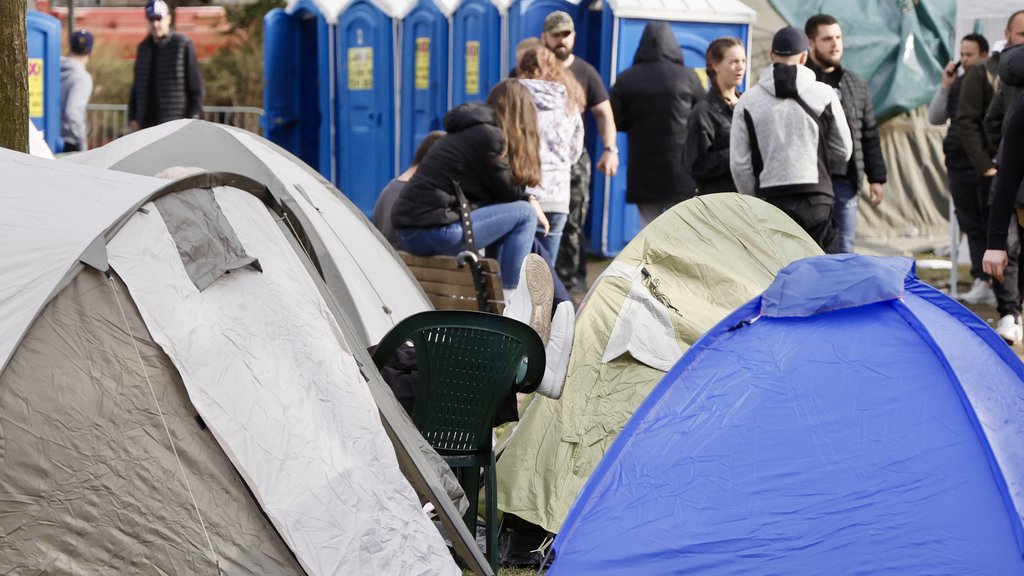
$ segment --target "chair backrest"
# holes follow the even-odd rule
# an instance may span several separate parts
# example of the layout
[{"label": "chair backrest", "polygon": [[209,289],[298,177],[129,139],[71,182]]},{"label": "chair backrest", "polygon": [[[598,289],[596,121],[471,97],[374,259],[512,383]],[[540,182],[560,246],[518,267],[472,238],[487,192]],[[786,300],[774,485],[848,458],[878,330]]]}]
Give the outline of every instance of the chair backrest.
[{"label": "chair backrest", "polygon": [[411,342],[416,352],[418,382],[412,417],[421,434],[439,453],[452,455],[481,453],[490,449],[493,424],[500,404],[515,386],[517,391],[532,392],[539,384],[544,374],[545,352],[540,338],[531,327],[518,321],[489,313],[447,310],[421,312],[402,321],[385,336],[374,355],[374,362],[380,367],[404,342]]}]

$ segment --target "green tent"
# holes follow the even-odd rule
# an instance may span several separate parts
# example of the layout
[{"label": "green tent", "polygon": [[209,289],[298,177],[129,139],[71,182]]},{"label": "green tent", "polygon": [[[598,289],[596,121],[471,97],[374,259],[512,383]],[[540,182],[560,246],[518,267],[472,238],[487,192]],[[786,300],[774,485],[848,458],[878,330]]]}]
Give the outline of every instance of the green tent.
[{"label": "green tent", "polygon": [[729,193],[697,197],[674,206],[635,237],[597,280],[579,310],[566,383],[560,401],[537,396],[529,405],[497,464],[499,508],[556,533],[580,490],[625,423],[664,374],[700,336],[737,307],[767,289],[778,270],[797,259],[823,253],[798,226],[778,209],[756,198]]}]

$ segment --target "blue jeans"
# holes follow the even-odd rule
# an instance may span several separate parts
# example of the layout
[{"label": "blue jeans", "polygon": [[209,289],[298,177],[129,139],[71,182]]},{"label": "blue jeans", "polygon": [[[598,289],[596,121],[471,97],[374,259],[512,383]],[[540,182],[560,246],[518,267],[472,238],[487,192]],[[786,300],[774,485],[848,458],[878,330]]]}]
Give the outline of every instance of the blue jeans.
[{"label": "blue jeans", "polygon": [[[528,201],[491,204],[470,212],[477,249],[486,248],[486,254],[498,260],[504,288],[514,288],[518,285],[520,268],[524,259],[531,249],[536,228],[536,216]],[[454,256],[467,248],[461,221],[444,226],[427,228],[404,228],[396,230],[400,248],[413,254],[423,256],[441,255]]]},{"label": "blue jeans", "polygon": [[542,229],[538,226],[536,233],[538,241],[543,245],[549,256],[548,263],[553,266],[557,254],[568,217],[568,213],[562,213],[544,212],[550,225],[547,235],[544,235]]},{"label": "blue jeans", "polygon": [[834,214],[837,228],[838,244],[839,253],[853,253],[854,247],[858,206],[858,195],[854,183],[845,177],[835,177],[832,182],[833,190],[835,195]]}]

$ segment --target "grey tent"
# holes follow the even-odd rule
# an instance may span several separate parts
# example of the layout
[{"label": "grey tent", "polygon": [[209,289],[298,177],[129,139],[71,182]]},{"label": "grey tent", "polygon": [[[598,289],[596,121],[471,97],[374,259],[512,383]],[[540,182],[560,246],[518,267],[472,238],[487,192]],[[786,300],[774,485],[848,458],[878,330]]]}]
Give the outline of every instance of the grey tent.
[{"label": "grey tent", "polygon": [[422,289],[388,243],[358,209],[332,185],[290,153],[262,138],[244,130],[198,120],[179,120],[127,135],[100,148],[66,157],[67,161],[153,177],[168,167],[183,166],[241,174],[263,183],[277,198],[288,198],[290,223],[307,229],[303,239],[304,247],[316,264],[335,299],[354,324],[356,344],[366,347],[375,344],[399,321],[415,313],[433,308]]},{"label": "grey tent", "polygon": [[272,574],[459,574],[443,541],[423,511],[411,482],[425,486],[464,557],[482,573],[489,569],[420,453],[408,449],[411,431],[392,416],[398,405],[379,401],[380,376],[360,370],[367,353],[349,342],[353,330],[282,218],[286,210],[264,185],[238,175],[204,174],[172,182],[91,168],[0,150],[0,170],[4,175],[0,221],[0,494],[0,556],[6,569],[59,573]]}]

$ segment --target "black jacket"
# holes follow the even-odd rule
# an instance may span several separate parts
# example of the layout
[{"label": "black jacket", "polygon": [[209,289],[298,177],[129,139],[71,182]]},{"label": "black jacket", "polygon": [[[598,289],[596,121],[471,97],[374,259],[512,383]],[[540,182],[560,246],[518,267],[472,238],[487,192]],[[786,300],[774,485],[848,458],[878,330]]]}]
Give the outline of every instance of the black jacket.
[{"label": "black jacket", "polygon": [[694,108],[688,121],[686,149],[684,158],[696,182],[698,195],[721,192],[735,192],[737,189],[731,174],[729,157],[730,135],[733,113],[733,109],[717,91],[712,90],[706,99],[698,103]]},{"label": "black jacket", "polygon": [[1024,91],[1024,49],[1019,45],[1005,49],[996,55],[998,82],[984,120],[985,129],[988,140],[994,144],[997,150],[1001,149],[1001,142],[1005,132],[1004,126]]},{"label": "black jacket", "polygon": [[[852,71],[836,66],[840,73],[840,82],[839,89],[841,102],[849,125],[853,142],[853,154],[850,161],[852,170],[845,174],[852,179],[856,189],[860,190],[865,173],[869,183],[885,183],[887,179],[887,170],[881,148],[877,122],[874,112],[869,88],[862,78]],[[822,81],[823,71],[809,58],[806,65],[814,71],[817,79]]]},{"label": "black jacket", "polygon": [[998,53],[990,58],[969,67],[964,74],[957,106],[956,122],[963,147],[976,171],[981,174],[993,167],[998,143],[989,138],[984,124],[986,113],[992,101],[995,91],[994,84],[997,77]]},{"label": "black jacket", "polygon": [[948,170],[975,170],[964,148],[956,119],[957,108],[963,81],[963,75],[956,78],[948,93],[946,108],[947,116],[952,119],[948,128],[947,133],[943,140],[943,150],[945,158],[945,163]]},{"label": "black jacket", "polygon": [[626,200],[630,203],[677,202],[693,196],[695,185],[689,171],[681,160],[685,150],[687,121],[694,105],[705,98],[705,92],[695,72],[685,67],[681,50],[669,26],[663,22],[651,22],[645,29],[631,67],[620,74],[609,95],[617,129],[627,133],[629,141]]},{"label": "black jacket", "polygon": [[134,79],[129,100],[129,120],[136,120],[142,129],[168,121],[185,118],[198,118],[201,112],[204,93],[204,84],[191,40],[180,34],[172,32],[158,44],[149,36],[138,45],[136,60],[134,66]]},{"label": "black jacket", "polygon": [[395,228],[424,228],[448,225],[459,220],[459,207],[453,181],[458,182],[472,208],[493,204],[527,199],[523,187],[515,183],[507,158],[504,154],[505,138],[497,125],[492,108],[478,103],[465,103],[449,111],[444,118],[444,126],[447,134],[431,148],[420,164],[416,173],[399,195],[392,210],[392,223]]}]

